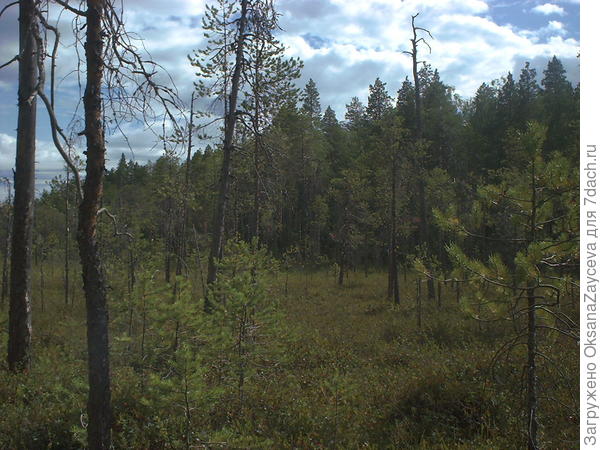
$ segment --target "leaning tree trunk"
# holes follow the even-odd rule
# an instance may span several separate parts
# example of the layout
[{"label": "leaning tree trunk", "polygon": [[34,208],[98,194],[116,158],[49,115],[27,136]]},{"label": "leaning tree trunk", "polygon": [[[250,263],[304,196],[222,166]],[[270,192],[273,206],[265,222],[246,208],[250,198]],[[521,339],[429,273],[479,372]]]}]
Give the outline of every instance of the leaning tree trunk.
[{"label": "leaning tree trunk", "polygon": [[35,192],[35,147],[36,125],[36,87],[38,79],[38,57],[37,40],[38,28],[36,14],[37,7],[34,0],[21,0],[19,4],[19,49],[20,55],[19,68],[18,113],[17,146],[14,181],[15,193],[14,199],[11,261],[8,351],[7,359],[10,370],[17,371],[27,371],[30,364],[31,330],[31,258],[33,215]]},{"label": "leaning tree trunk", "polygon": [[[219,184],[219,192],[217,202],[217,208],[213,225],[211,248],[208,263],[207,286],[211,285],[215,282],[217,273],[217,261],[221,258],[223,250],[225,230],[225,216],[230,186],[230,180],[231,162],[234,145],[233,141],[237,114],[237,100],[241,78],[241,74],[243,62],[247,15],[247,0],[241,0],[241,11],[236,47],[236,59],[228,105],[226,113],[222,163]],[[210,304],[206,298],[205,308],[210,309]]]},{"label": "leaning tree trunk", "polygon": [[105,160],[105,145],[102,118],[102,105],[101,92],[103,72],[103,41],[102,20],[105,13],[105,0],[88,0],[85,52],[87,65],[86,86],[83,100],[85,115],[85,134],[87,142],[86,176],[82,201],[79,208],[78,243],[83,275],[83,284],[86,302],[87,320],[88,368],[89,391],[87,408],[89,424],[87,429],[89,449],[109,449],[111,444],[111,399],[109,365],[107,291],[96,238],[97,230],[97,216],[103,192],[103,179]]}]

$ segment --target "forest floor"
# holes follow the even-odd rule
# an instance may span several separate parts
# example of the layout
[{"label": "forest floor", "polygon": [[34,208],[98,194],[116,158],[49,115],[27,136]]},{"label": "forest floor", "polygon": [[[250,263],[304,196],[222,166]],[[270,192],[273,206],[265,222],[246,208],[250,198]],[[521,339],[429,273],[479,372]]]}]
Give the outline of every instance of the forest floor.
[{"label": "forest floor", "polygon": [[[300,331],[305,346],[319,355],[319,366],[304,371],[304,377],[313,379],[315,386],[322,377],[330,380],[329,389],[317,388],[297,394],[310,397],[321,424],[329,428],[324,446],[346,448],[372,445],[377,448],[468,449],[515,449],[524,447],[524,419],[521,412],[525,391],[520,372],[524,359],[523,347],[496,364],[492,363],[499,349],[514,338],[514,328],[505,323],[484,323],[474,320],[456,300],[463,298],[450,283],[441,285],[441,300],[427,298],[425,280],[421,278],[422,326],[417,323],[417,278],[413,272],[400,277],[401,305],[394,306],[387,299],[387,274],[351,272],[343,286],[338,286],[334,274],[296,274],[291,280],[283,307],[288,321]],[[562,411],[543,407],[548,448],[564,449],[577,447],[577,424]],[[561,341],[557,353],[566,352],[562,363],[575,369],[572,382],[576,380],[577,347]],[[553,388],[545,387],[550,396],[566,394],[554,383]]]},{"label": "forest floor", "polygon": [[[383,273],[350,272],[343,286],[338,285],[333,272],[281,273],[271,280],[274,287],[268,292],[280,300],[275,332],[256,349],[255,368],[248,373],[242,398],[235,369],[226,375],[235,358],[224,364],[224,355],[204,356],[201,364],[219,373],[219,390],[199,378],[215,380],[214,373],[198,372],[198,377],[184,378],[196,392],[182,391],[180,378],[167,384],[166,378],[183,367],[177,362],[167,370],[158,349],[139,357],[139,325],[128,337],[125,329],[131,315],[117,285],[113,291],[111,346],[116,427],[115,448],[332,448],[461,449],[516,449],[525,447],[522,370],[526,349],[518,347],[492,367],[493,357],[503,344],[514,338],[514,325],[501,322],[483,324],[470,317],[459,304],[454,286],[442,285],[441,300],[427,300],[423,286],[422,326],[418,328],[415,273],[400,277],[401,303],[395,307],[386,299],[387,276]],[[77,448],[84,439],[86,376],[84,308],[78,296],[74,306],[63,306],[59,276],[47,275],[44,312],[38,302],[34,309],[34,366],[29,376],[12,376],[1,370],[0,396],[3,412],[0,421],[0,448]],[[569,380],[560,381],[553,366],[539,363],[544,396],[539,408],[543,442],[548,449],[577,448],[578,421],[563,405],[568,404],[570,383],[576,383],[578,354],[574,345],[553,339],[551,346]],[[170,322],[161,319],[147,328],[146,347],[165,341],[159,328]],[[191,446],[190,439],[195,436],[198,442],[221,442],[215,446]],[[196,402],[189,417],[182,413],[181,405]],[[39,278],[36,274],[34,293],[39,300]],[[0,319],[6,319],[6,307]]]}]

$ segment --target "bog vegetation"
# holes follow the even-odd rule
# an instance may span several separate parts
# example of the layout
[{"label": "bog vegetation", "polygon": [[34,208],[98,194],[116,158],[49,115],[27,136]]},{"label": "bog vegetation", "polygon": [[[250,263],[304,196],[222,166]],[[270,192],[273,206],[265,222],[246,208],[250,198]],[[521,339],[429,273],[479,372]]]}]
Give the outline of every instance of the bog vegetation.
[{"label": "bog vegetation", "polygon": [[[403,448],[442,449],[577,448],[578,442],[579,87],[571,86],[560,59],[552,57],[541,75],[527,63],[518,73],[482,83],[472,99],[460,98],[425,59],[431,37],[416,15],[405,24],[414,32],[405,46],[414,68],[398,92],[389,92],[379,77],[371,83],[366,104],[353,97],[339,114],[321,102],[315,81],[297,88],[303,62],[287,57],[277,38],[277,14],[269,0],[218,0],[208,6],[203,24],[208,44],[189,57],[198,72],[192,103],[185,108],[172,89],[153,82],[155,67],[135,52],[112,1],[88,0],[80,10],[59,0],[55,4],[76,17],[75,29],[86,44],[85,127],[86,153],[80,153],[55,119],[51,120],[56,144],[68,166],[33,203],[35,220],[24,206],[36,149],[25,131],[35,133],[35,97],[40,97],[51,118],[54,114],[54,71],[45,88],[43,59],[53,68],[55,54],[42,48],[59,40],[58,30],[46,21],[43,2],[21,0],[21,64],[31,64],[34,80],[20,76],[18,157],[13,196],[10,181],[0,225],[3,258],[0,353],[9,355],[0,372],[0,448]],[[147,164],[122,157],[114,167],[104,171],[105,133],[148,106],[167,108],[160,158]],[[193,99],[213,99],[213,110],[201,111]],[[137,82],[139,87],[131,98],[122,94]],[[115,118],[103,123],[105,108]]]}]

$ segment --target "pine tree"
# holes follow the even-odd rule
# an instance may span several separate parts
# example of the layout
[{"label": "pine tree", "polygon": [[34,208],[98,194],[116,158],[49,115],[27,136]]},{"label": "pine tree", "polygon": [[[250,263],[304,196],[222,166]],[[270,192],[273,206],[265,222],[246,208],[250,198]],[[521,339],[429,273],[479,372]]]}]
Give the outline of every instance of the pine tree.
[{"label": "pine tree", "polygon": [[412,135],[414,136],[416,123],[415,122],[415,92],[413,84],[409,80],[407,76],[403,82],[401,87],[397,92],[396,110],[403,119],[403,122],[406,129],[410,130]]},{"label": "pine tree", "polygon": [[350,103],[345,106],[347,110],[345,114],[345,119],[347,123],[350,128],[356,128],[362,123],[366,116],[366,114],[364,106],[358,97],[353,97]]},{"label": "pine tree", "polygon": [[19,3],[19,77],[18,100],[17,146],[15,167],[12,242],[10,272],[10,301],[8,330],[7,361],[11,371],[28,371],[31,359],[31,267],[33,212],[35,194],[36,110],[36,92],[38,81],[38,60],[40,56],[38,45],[40,41],[37,16],[38,6],[34,0],[25,0]]},{"label": "pine tree", "polygon": [[[224,110],[223,155],[219,184],[219,190],[213,222],[211,244],[207,274],[207,284],[212,285],[217,277],[217,262],[221,258],[225,241],[226,221],[226,214],[231,185],[232,159],[235,147],[234,140],[236,133],[236,126],[239,120],[238,99],[244,83],[248,78],[250,67],[248,56],[249,42],[258,43],[262,41],[271,42],[273,30],[277,27],[277,16],[271,3],[258,0],[239,0],[239,12],[235,1],[231,0],[218,0],[218,7],[207,5],[203,23],[205,35],[208,39],[206,49],[196,52],[190,59],[193,65],[199,68],[199,76],[204,77],[197,85],[200,95],[215,95],[223,101]],[[209,297],[206,297],[206,309],[210,309]]]},{"label": "pine tree", "polygon": [[374,84],[369,86],[369,93],[368,102],[366,110],[367,117],[372,121],[380,121],[391,108],[391,98],[388,94],[386,88],[386,83],[384,83],[377,77]]},{"label": "pine tree", "polygon": [[284,105],[294,102],[298,95],[298,91],[293,84],[293,80],[299,77],[302,64],[298,58],[284,58],[285,47],[270,35],[267,39],[257,39],[248,41],[247,60],[247,66],[245,76],[247,86],[241,108],[250,117],[249,124],[253,142],[253,146],[254,204],[254,211],[250,235],[258,238],[261,220],[261,206],[262,202],[261,193],[266,190],[266,174],[263,167],[270,156],[265,148],[263,136],[265,131],[272,122],[273,118]]},{"label": "pine tree", "polygon": [[573,93],[573,89],[566,77],[566,72],[560,60],[555,55],[548,63],[547,67],[544,71],[544,77],[541,82],[543,88],[541,95],[545,122],[548,126],[548,138],[545,143],[545,151],[549,152],[554,150],[565,151],[574,140],[576,132],[574,133],[570,122],[576,114]]},{"label": "pine tree", "polygon": [[518,127],[521,129],[525,129],[527,122],[535,119],[536,109],[535,103],[540,90],[536,80],[537,72],[534,68],[530,67],[530,63],[526,62],[524,67],[521,71],[519,80],[517,85],[518,93]]},{"label": "pine tree", "polygon": [[[461,236],[486,242],[487,261],[481,261],[467,254],[457,242],[447,248],[458,269],[457,277],[472,278],[473,302],[463,304],[468,311],[477,308],[476,317],[482,321],[499,320],[513,321],[518,335],[500,350],[511,352],[515,345],[522,344],[527,348],[525,369],[527,381],[526,411],[524,415],[527,425],[527,448],[534,450],[540,449],[539,434],[539,377],[537,364],[539,359],[556,364],[551,355],[542,354],[539,329],[548,330],[577,339],[577,325],[560,307],[560,302],[578,261],[578,190],[577,171],[564,156],[554,152],[548,159],[543,158],[542,149],[547,129],[536,123],[530,123],[525,132],[515,131],[511,138],[511,158],[519,163],[502,173],[499,183],[480,187],[470,215],[466,217],[456,217],[456,205],[448,209],[452,212],[443,220]],[[489,232],[484,234],[474,232],[469,224],[488,223]],[[504,251],[494,252],[491,243],[502,243]]]},{"label": "pine tree", "polygon": [[324,130],[330,130],[338,126],[339,124],[334,111],[330,106],[327,106],[327,107],[323,116],[322,121],[322,126]]},{"label": "pine tree", "polygon": [[503,82],[498,94],[498,120],[500,121],[501,127],[504,130],[517,126],[516,119],[518,104],[518,93],[517,86],[514,80],[512,73],[508,72],[507,76],[503,78]]},{"label": "pine tree", "polygon": [[301,96],[302,104],[301,111],[311,117],[315,123],[319,121],[321,116],[320,96],[315,82],[311,78],[306,85]]}]

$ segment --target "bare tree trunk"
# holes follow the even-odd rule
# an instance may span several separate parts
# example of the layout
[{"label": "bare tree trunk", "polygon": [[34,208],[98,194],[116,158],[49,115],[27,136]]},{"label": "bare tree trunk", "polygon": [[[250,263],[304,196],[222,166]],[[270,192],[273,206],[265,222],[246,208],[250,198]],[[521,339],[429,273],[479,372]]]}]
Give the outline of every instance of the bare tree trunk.
[{"label": "bare tree trunk", "polygon": [[[223,151],[223,160],[221,168],[217,206],[212,232],[212,239],[207,272],[207,286],[211,285],[215,282],[217,273],[217,261],[221,258],[224,244],[225,226],[225,217],[229,192],[232,155],[234,148],[233,142],[236,120],[237,99],[239,90],[244,54],[244,46],[247,17],[247,0],[241,0],[241,8],[236,46],[236,59],[228,105],[228,109],[226,112]],[[211,306],[207,298],[204,307],[210,311]]]},{"label": "bare tree trunk", "polygon": [[419,329],[419,331],[422,327],[422,311],[421,290],[421,280],[417,278],[416,282],[416,286],[417,308],[417,325]]},{"label": "bare tree trunk", "polygon": [[537,409],[537,384],[536,363],[535,358],[537,350],[536,333],[536,309],[535,289],[531,288],[527,290],[528,304],[528,331],[527,350],[528,354],[527,373],[527,388],[528,438],[528,450],[538,450],[538,443],[537,434],[538,430]]},{"label": "bare tree trunk", "polygon": [[[412,68],[415,91],[415,107],[416,129],[416,137],[417,143],[423,139],[423,127],[421,111],[422,109],[421,103],[420,80],[418,74],[418,46],[419,42],[423,42],[428,45],[423,38],[418,38],[417,31],[421,30],[429,33],[429,31],[415,25],[415,18],[419,15],[417,14],[412,17],[412,24],[413,38],[411,39],[412,49],[409,53],[412,57]],[[429,245],[429,232],[427,220],[427,214],[425,190],[425,184],[423,178],[423,173],[418,180],[418,191],[419,213],[420,218],[419,225],[419,235],[421,244]],[[435,287],[432,279],[428,278],[427,282],[428,292],[428,299],[435,299]]]},{"label": "bare tree trunk", "polygon": [[103,73],[103,35],[102,22],[106,6],[104,0],[87,0],[87,23],[85,53],[87,66],[86,87],[83,100],[85,115],[85,133],[87,145],[86,178],[83,191],[83,198],[79,208],[78,243],[83,275],[83,284],[86,302],[87,320],[88,369],[89,391],[87,409],[89,424],[87,430],[89,449],[109,449],[111,445],[111,400],[109,363],[107,289],[96,237],[97,229],[97,216],[103,193],[103,178],[105,167],[105,146],[102,116],[102,104],[101,93]]},{"label": "bare tree trunk", "polygon": [[[527,364],[527,385],[528,445],[528,450],[538,450],[538,435],[537,402],[538,398],[537,391],[537,380],[536,357],[537,350],[536,321],[536,304],[535,287],[531,287],[527,289],[528,310],[527,319],[528,319],[527,348],[528,359]],[[536,242],[537,206],[537,188],[536,177],[535,156],[532,157],[531,164],[531,171],[530,175],[531,189],[531,203],[532,207],[529,230],[531,243]]]},{"label": "bare tree trunk", "polygon": [[14,179],[15,194],[13,212],[13,222],[10,276],[10,297],[8,351],[7,359],[10,371],[27,371],[30,365],[31,337],[31,259],[33,214],[35,190],[36,87],[38,79],[38,58],[37,37],[39,32],[36,14],[37,7],[34,0],[22,0],[19,4],[19,69],[18,118],[16,164]]},{"label": "bare tree trunk", "polygon": [[186,240],[187,224],[189,213],[189,204],[188,199],[190,188],[190,180],[191,160],[193,144],[192,145],[193,129],[194,92],[192,93],[190,105],[190,111],[188,135],[188,142],[185,166],[185,171],[183,197],[183,208],[179,232],[177,238],[177,251],[176,272],[176,276],[181,275],[185,256],[186,254]]},{"label": "bare tree trunk", "polygon": [[345,252],[346,254],[345,247],[345,240],[344,240],[341,247],[340,252],[339,268],[338,277],[338,285],[341,286],[343,285],[345,273],[345,261],[346,257]]},{"label": "bare tree trunk", "polygon": [[45,312],[45,282],[44,263],[45,257],[44,250],[42,250],[40,260],[39,262],[40,266],[39,265],[40,273],[40,300],[41,312]]},{"label": "bare tree trunk", "polygon": [[4,242],[3,257],[2,287],[1,299],[0,303],[2,307],[5,305],[6,299],[9,293],[8,283],[9,265],[11,250],[12,225],[13,221],[12,200],[12,190],[9,179],[6,179],[8,188],[7,209],[6,238]]},{"label": "bare tree trunk", "polygon": [[[172,229],[172,199],[169,197],[167,200],[167,213],[165,231],[164,237],[165,241],[165,257],[164,261],[165,281],[168,285],[171,281],[171,267],[172,245],[173,236]],[[170,178],[173,175],[169,174]]]},{"label": "bare tree trunk", "polygon": [[394,304],[399,304],[400,302],[398,278],[398,270],[396,249],[397,245],[396,228],[396,203],[397,173],[397,151],[393,148],[392,163],[392,186],[391,209],[391,232],[390,253],[389,278],[389,282],[393,298]]},{"label": "bare tree trunk", "polygon": [[69,265],[70,253],[70,220],[69,215],[70,211],[69,198],[69,169],[67,166],[66,171],[65,200],[65,249],[64,272],[64,297],[65,305],[69,305],[69,287],[70,269]]},{"label": "bare tree trunk", "polygon": [[[259,156],[259,151],[258,134],[255,134],[254,139],[254,168],[255,172],[254,189],[254,213],[251,236],[259,240],[260,226],[260,197]],[[259,126],[255,124],[256,128]]]}]

